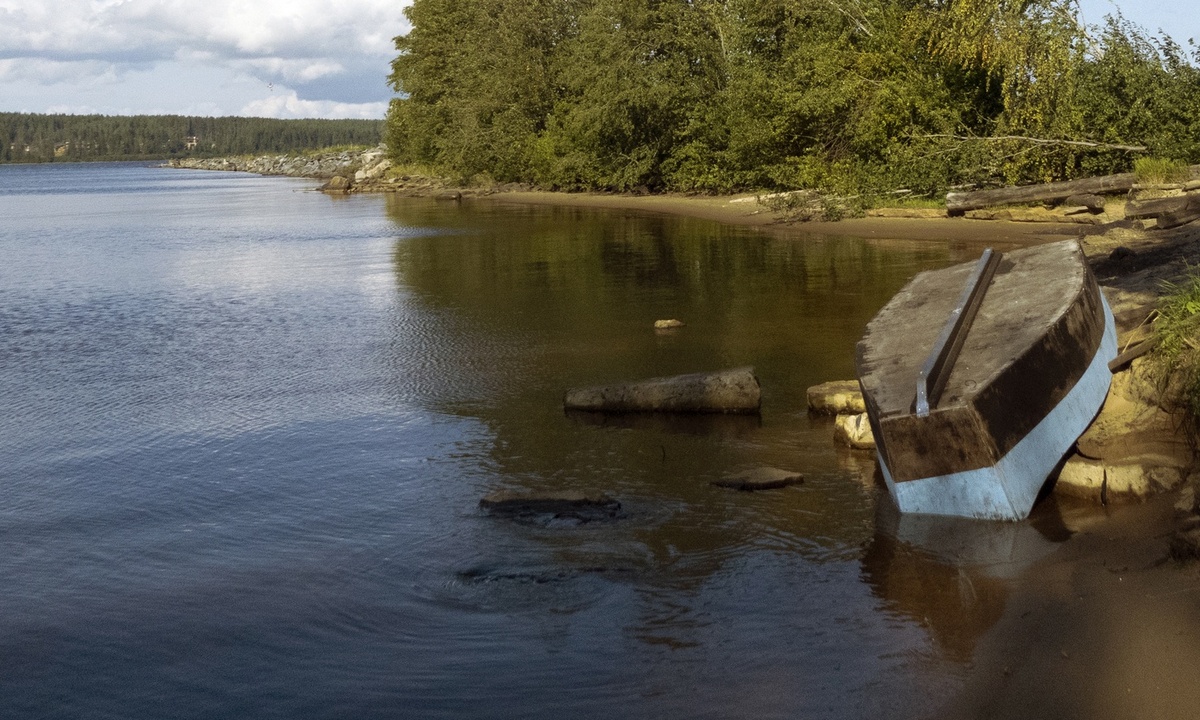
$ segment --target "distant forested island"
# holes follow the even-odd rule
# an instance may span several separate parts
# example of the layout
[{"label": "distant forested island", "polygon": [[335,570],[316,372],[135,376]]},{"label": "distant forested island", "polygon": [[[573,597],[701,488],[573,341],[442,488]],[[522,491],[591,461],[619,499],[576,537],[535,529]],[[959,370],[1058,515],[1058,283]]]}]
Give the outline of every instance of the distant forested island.
[{"label": "distant forested island", "polygon": [[389,108],[387,139],[394,160],[428,165],[459,177],[530,183],[552,189],[662,190],[724,192],[748,189],[818,189],[850,195],[904,191],[934,196],[958,185],[1037,182],[1124,171],[1141,158],[1177,163],[1200,163],[1200,76],[1194,51],[1115,17],[1098,26],[1084,26],[1074,0],[416,0],[406,11],[413,30],[399,38],[389,82],[400,95]]},{"label": "distant forested island", "polygon": [[175,157],[200,157],[293,152],[347,145],[363,146],[379,144],[384,121],[347,119],[332,120],[316,119],[286,120],[244,117],[195,117],[171,115],[135,116],[0,113],[0,163],[68,161],[159,159]]}]

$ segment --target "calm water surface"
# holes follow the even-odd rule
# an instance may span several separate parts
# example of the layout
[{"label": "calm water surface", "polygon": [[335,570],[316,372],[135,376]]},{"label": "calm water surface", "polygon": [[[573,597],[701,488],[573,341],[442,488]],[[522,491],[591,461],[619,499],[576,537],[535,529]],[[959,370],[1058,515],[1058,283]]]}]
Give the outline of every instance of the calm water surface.
[{"label": "calm water surface", "polygon": [[[835,449],[829,421],[807,417],[803,390],[816,382],[853,376],[853,345],[868,318],[916,271],[974,257],[979,248],[847,238],[783,237],[693,220],[613,212],[367,197],[336,198],[305,191],[313,182],[116,164],[0,166],[0,675],[0,714],[7,718],[778,717],[920,716],[932,699],[955,691],[975,636],[1003,607],[1003,588],[944,566],[908,551],[877,523],[870,457]],[[754,364],[765,389],[762,419],[569,416],[559,404],[567,386]],[[490,491],[603,490],[623,502],[625,518],[605,523],[517,522],[483,515],[477,501]],[[772,493],[736,493],[709,484],[727,473],[763,466],[801,470],[806,484]],[[683,331],[656,335],[650,324],[667,316],[686,320]],[[946,600],[932,617],[923,604],[931,592]]]}]

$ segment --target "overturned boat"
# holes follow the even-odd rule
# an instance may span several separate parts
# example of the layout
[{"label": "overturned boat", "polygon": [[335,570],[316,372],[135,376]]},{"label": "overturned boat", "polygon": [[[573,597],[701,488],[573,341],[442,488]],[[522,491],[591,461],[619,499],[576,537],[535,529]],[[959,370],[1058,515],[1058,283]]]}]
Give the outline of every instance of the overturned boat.
[{"label": "overturned boat", "polygon": [[1114,319],[1077,243],[1072,240],[1016,250],[1003,255],[987,250],[978,262],[918,274],[871,320],[857,349],[857,370],[885,481],[901,512],[1012,520],[1026,518],[1047,479],[1102,406],[1112,377],[1107,364],[1117,355]]}]

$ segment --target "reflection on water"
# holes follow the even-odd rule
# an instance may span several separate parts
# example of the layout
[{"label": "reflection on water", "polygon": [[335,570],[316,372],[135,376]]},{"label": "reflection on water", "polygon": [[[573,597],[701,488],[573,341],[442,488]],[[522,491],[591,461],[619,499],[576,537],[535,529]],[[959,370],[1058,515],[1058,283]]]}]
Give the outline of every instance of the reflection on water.
[{"label": "reflection on water", "polygon": [[[955,686],[957,664],[1004,598],[1003,564],[940,557],[875,518],[881,497],[871,457],[833,446],[831,421],[805,412],[807,386],[852,375],[853,348],[866,321],[914,272],[975,256],[977,250],[932,243],[774,235],[700,221],[626,213],[304,193],[305,183],[228,174],[160,170],[124,164],[0,170],[0,382],[9,411],[0,416],[0,658],[0,704],[7,717],[610,717],[919,717],[925,698]],[[593,416],[562,412],[566,387],[739,366],[755,365],[764,390],[762,417]],[[517,523],[479,512],[478,499],[501,488],[531,492],[577,489],[604,491],[623,503],[621,519],[577,524]],[[724,475],[765,466],[802,472],[804,484],[765,493],[728,492],[710,484]],[[682,318],[685,328],[657,334],[651,325],[659,318]]]},{"label": "reflection on water", "polygon": [[896,611],[929,628],[941,648],[956,661],[969,662],[977,640],[1002,616],[1010,582],[1070,537],[1053,497],[1039,505],[1029,520],[1022,522],[986,522],[950,517],[901,515],[890,502],[882,502],[877,505],[876,530],[862,561],[864,581]]}]

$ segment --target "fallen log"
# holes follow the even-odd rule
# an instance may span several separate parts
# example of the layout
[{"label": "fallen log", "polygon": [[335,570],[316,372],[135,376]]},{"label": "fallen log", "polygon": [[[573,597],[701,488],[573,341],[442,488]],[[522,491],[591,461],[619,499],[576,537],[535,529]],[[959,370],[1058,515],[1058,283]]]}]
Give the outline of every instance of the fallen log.
[{"label": "fallen log", "polygon": [[761,391],[758,380],[750,366],[721,371],[656,378],[635,382],[567,390],[564,398],[564,409],[609,412],[680,412],[703,413],[754,413],[760,411]]},{"label": "fallen log", "polygon": [[1027,186],[1009,187],[962,193],[951,192],[946,195],[946,206],[948,215],[960,215],[968,211],[997,205],[1034,202],[1059,203],[1076,194],[1095,194],[1100,195],[1127,192],[1136,184],[1136,176],[1132,173],[1120,174]]},{"label": "fallen log", "polygon": [[1103,196],[1092,193],[1077,193],[1069,196],[1063,201],[1063,205],[1071,207],[1084,207],[1088,212],[1096,214],[1103,213],[1105,209],[1105,201]]},{"label": "fallen log", "polygon": [[1170,229],[1190,223],[1200,219],[1200,194],[1189,195],[1187,206],[1172,212],[1167,212],[1158,216],[1157,223],[1158,229]]},{"label": "fallen log", "polygon": [[1167,213],[1180,212],[1188,207],[1191,197],[1187,195],[1180,195],[1136,201],[1136,200],[1127,202],[1125,208],[1125,218],[1130,219],[1156,218]]}]

